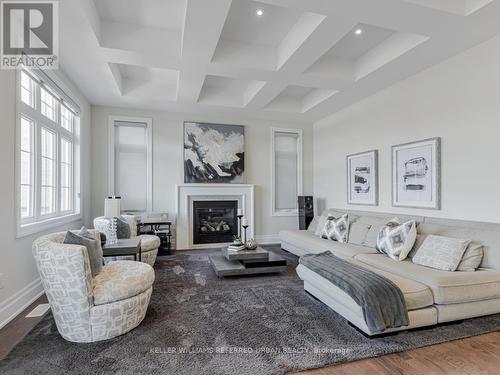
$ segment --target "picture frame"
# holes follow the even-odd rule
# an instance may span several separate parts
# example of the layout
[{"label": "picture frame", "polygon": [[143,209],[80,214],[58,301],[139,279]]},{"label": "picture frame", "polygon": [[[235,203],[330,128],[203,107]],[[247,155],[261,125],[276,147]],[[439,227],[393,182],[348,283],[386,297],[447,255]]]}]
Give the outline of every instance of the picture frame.
[{"label": "picture frame", "polygon": [[235,125],[186,121],[185,120],[183,132],[184,141],[183,146],[184,168],[184,183],[245,183],[245,127],[242,125]]},{"label": "picture frame", "polygon": [[371,150],[369,151],[348,155],[346,156],[347,167],[347,203],[353,205],[359,205],[378,206],[378,150]]},{"label": "picture frame", "polygon": [[436,137],[392,146],[392,205],[395,207],[404,207],[440,210],[441,206],[441,137]]}]

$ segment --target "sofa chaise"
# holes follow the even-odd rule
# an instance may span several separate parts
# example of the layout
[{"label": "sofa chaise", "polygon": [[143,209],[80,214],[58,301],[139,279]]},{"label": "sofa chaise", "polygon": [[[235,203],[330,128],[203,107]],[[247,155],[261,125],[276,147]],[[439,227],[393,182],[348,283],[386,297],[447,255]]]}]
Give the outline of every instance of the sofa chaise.
[{"label": "sofa chaise", "polygon": [[[408,310],[410,326],[387,329],[384,334],[394,331],[405,330],[497,313],[500,313],[500,224],[474,222],[358,211],[347,211],[350,219],[350,234],[347,244],[321,238],[314,233],[319,219],[314,220],[308,230],[285,230],[280,232],[281,248],[298,256],[329,251],[339,257],[370,270],[387,278],[397,285],[403,293]],[[470,239],[483,245],[484,254],[480,268],[473,272],[443,271],[415,264],[411,260],[414,254],[414,249],[406,260],[398,262],[376,251],[376,240],[380,228],[396,215],[402,220],[414,219],[418,224],[418,234],[431,234],[457,238]],[[348,295],[323,277],[300,264],[295,271],[303,281],[305,290],[337,312],[362,331],[369,336],[375,335],[368,327],[364,319],[361,307]],[[325,213],[340,217],[346,210],[330,209]]]}]

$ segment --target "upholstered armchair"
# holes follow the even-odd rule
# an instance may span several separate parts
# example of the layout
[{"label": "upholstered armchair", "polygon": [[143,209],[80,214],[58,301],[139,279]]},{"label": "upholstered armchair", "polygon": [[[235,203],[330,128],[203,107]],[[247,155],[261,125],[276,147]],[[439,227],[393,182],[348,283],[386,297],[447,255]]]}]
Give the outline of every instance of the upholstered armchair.
[{"label": "upholstered armchair", "polygon": [[[159,237],[152,235],[141,235],[137,236],[137,220],[135,215],[121,215],[121,218],[125,220],[129,224],[130,230],[130,238],[135,238],[137,237],[141,239],[141,261],[150,265],[153,266],[156,260],[158,249],[161,243]],[[109,218],[102,216],[94,219],[94,228],[102,232],[109,237]],[[105,258],[105,262],[111,259],[111,260],[122,259],[120,260],[128,259],[133,260],[134,256],[122,256],[118,257]]]},{"label": "upholstered armchair", "polygon": [[[155,277],[153,268],[146,263],[130,261],[114,261],[109,263],[93,278],[91,272],[89,257],[85,246],[79,245],[63,244],[66,232],[61,232],[44,236],[34,241],[33,252],[45,292],[47,297],[59,332],[64,339],[74,342],[93,342],[108,339],[125,333],[139,325],[145,316],[152,292],[152,285]],[[96,238],[100,244],[99,231],[90,231]]]}]

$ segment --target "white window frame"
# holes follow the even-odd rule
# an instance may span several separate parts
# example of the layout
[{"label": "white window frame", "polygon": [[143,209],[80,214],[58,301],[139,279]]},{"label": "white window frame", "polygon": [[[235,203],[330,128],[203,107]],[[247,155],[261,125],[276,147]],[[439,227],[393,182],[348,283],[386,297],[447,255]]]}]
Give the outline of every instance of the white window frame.
[{"label": "white window frame", "polygon": [[303,191],[303,133],[302,129],[274,128],[271,128],[271,216],[276,217],[289,217],[298,216],[298,208],[292,209],[276,209],[276,186],[275,163],[275,133],[290,133],[298,136],[297,143],[297,153],[298,157],[297,166],[297,188],[298,196],[302,195]]},{"label": "white window frame", "polygon": [[[19,238],[48,230],[54,227],[74,222],[82,219],[80,194],[81,190],[80,167],[80,114],[75,114],[73,128],[73,132],[69,132],[58,123],[42,115],[40,108],[40,88],[42,80],[37,73],[29,69],[19,69],[16,73],[16,136],[15,147],[16,216],[16,237]],[[42,127],[56,133],[55,146],[55,187],[56,191],[54,199],[55,212],[47,215],[41,215],[40,209],[41,193],[41,175],[40,171],[41,165],[41,131]],[[33,217],[21,218],[21,120],[22,116],[33,122],[32,129],[32,169],[31,181],[33,188],[31,199],[32,203]],[[60,212],[60,140],[62,136],[73,141],[73,174],[72,178],[73,190],[73,209],[65,212]],[[21,101],[21,74],[22,70],[35,81],[34,108]],[[57,98],[56,111],[59,112],[62,100],[57,93],[60,87],[55,88],[51,87],[56,82],[44,83],[44,88]],[[56,113],[57,119],[59,120],[60,113]]]},{"label": "white window frame", "polygon": [[153,192],[152,169],[152,131],[153,123],[152,118],[121,116],[109,116],[108,121],[108,196],[115,196],[115,122],[146,123],[147,149],[147,207],[147,211],[150,212],[153,210]]}]

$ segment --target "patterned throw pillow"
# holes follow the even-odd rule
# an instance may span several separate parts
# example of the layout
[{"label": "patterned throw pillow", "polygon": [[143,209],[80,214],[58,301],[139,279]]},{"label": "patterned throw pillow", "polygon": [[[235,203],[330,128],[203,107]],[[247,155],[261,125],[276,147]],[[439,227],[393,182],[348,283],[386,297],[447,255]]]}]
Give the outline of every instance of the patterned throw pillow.
[{"label": "patterned throw pillow", "polygon": [[339,218],[335,218],[332,216],[327,217],[324,225],[323,230],[321,237],[327,239],[329,239],[343,243],[347,243],[349,228],[349,219],[347,213]]},{"label": "patterned throw pillow", "polygon": [[453,238],[435,235],[428,235],[424,242],[413,258],[413,263],[441,270],[450,271],[456,271],[465,252],[471,241],[469,240]]},{"label": "patterned throw pillow", "polygon": [[417,234],[416,226],[416,222],[413,220],[403,223],[397,218],[394,218],[381,228],[377,238],[377,244],[376,248],[378,251],[387,255],[394,260],[401,261],[407,257],[415,242]]}]

